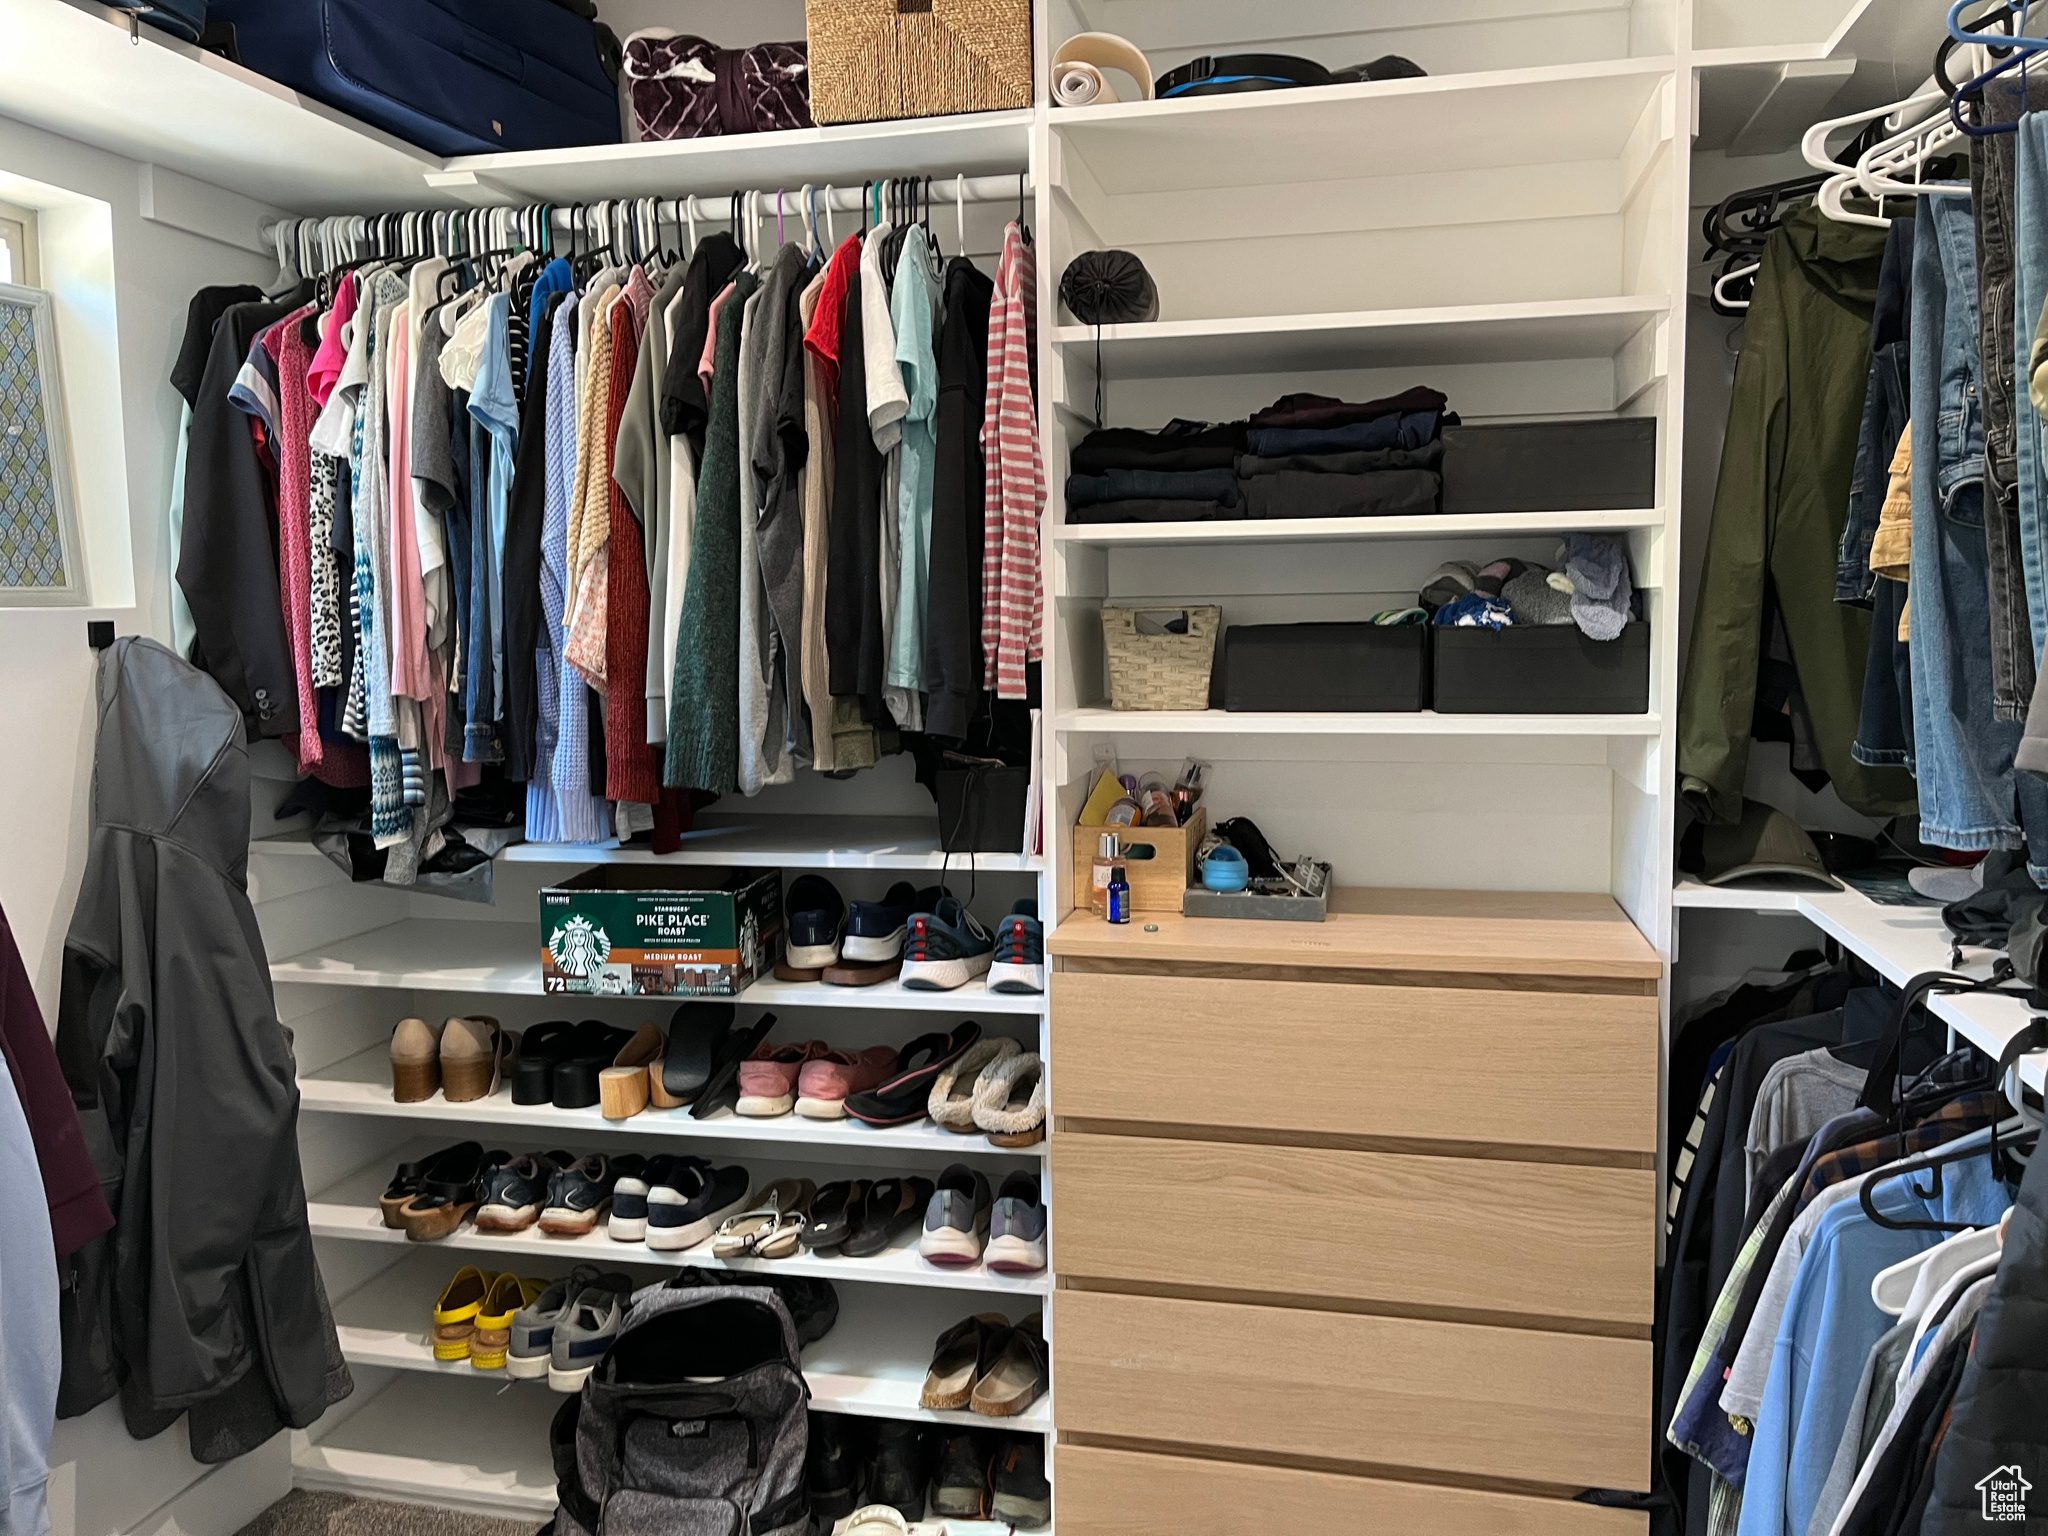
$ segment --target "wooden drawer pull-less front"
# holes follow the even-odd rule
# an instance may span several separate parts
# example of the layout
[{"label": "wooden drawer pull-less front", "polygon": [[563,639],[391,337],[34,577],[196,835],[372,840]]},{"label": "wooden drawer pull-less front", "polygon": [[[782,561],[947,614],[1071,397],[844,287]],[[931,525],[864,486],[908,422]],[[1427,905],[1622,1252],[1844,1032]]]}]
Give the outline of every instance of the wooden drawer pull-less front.
[{"label": "wooden drawer pull-less front", "polygon": [[[1094,1278],[1394,1303],[1412,1306],[1647,1326],[1652,1319],[1655,1197],[1654,1171],[1061,1132],[1051,1140],[1056,1270],[1063,1278]],[[1076,1069],[1062,1059],[1062,1077]]]},{"label": "wooden drawer pull-less front", "polygon": [[1056,1307],[1056,1422],[1063,1433],[1217,1447],[1237,1456],[1278,1455],[1521,1481],[1564,1488],[1603,1487],[1643,1490],[1651,1452],[1651,1344],[1641,1341],[1271,1307],[1062,1290]]},{"label": "wooden drawer pull-less front", "polygon": [[1061,1443],[1055,1453],[1060,1531],[1066,1536],[1247,1536],[1280,1533],[1383,1532],[1398,1536],[1645,1536],[1648,1515],[1550,1498],[1421,1484]]},{"label": "wooden drawer pull-less front", "polygon": [[1053,1112],[1070,1118],[1654,1153],[1657,1139],[1657,999],[1641,996],[1187,978],[1065,971],[1052,976]]}]

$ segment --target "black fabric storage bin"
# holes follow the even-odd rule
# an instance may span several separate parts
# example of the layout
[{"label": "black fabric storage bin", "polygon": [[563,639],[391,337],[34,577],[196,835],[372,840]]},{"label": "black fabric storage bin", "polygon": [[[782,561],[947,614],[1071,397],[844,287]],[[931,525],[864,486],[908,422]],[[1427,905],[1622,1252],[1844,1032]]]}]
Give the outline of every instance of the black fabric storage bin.
[{"label": "black fabric storage bin", "polygon": [[1559,714],[1627,714],[1647,712],[1649,688],[1650,624],[1631,620],[1616,640],[1601,642],[1586,637],[1576,625],[1512,626],[1497,631],[1478,627],[1433,626],[1435,709],[1441,713]]},{"label": "black fabric storage bin", "polygon": [[1566,422],[1444,427],[1441,508],[1444,514],[1468,513],[1646,509],[1655,506],[1656,423],[1653,417]]},{"label": "black fabric storage bin", "polygon": [[1030,776],[1029,768],[975,765],[963,767],[942,766],[937,773],[938,831],[941,850],[952,853],[1020,853]]},{"label": "black fabric storage bin", "polygon": [[1419,625],[1383,626],[1365,622],[1324,622],[1283,625],[1231,626],[1225,630],[1223,708],[1230,711],[1412,712],[1426,708],[1429,695],[1428,627]]}]

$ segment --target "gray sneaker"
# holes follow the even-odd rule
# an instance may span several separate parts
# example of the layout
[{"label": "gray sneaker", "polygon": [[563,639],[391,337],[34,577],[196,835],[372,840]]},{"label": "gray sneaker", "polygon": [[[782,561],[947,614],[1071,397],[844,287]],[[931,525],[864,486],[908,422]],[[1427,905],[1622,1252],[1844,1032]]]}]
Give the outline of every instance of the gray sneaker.
[{"label": "gray sneaker", "polygon": [[994,1203],[985,1255],[986,1268],[999,1273],[1025,1274],[1042,1272],[1047,1264],[1046,1232],[1048,1219],[1040,1197],[1038,1176],[1020,1171],[1006,1178]]},{"label": "gray sneaker", "polygon": [[553,1329],[547,1375],[549,1387],[560,1393],[578,1392],[592,1369],[600,1362],[616,1338],[631,1295],[632,1283],[625,1275],[604,1276],[584,1287],[568,1305]]},{"label": "gray sneaker", "polygon": [[622,1273],[604,1273],[594,1265],[582,1264],[544,1291],[533,1303],[514,1314],[506,1365],[507,1375],[517,1379],[543,1379],[549,1372],[554,1334],[580,1293],[593,1285],[631,1288],[631,1279]]}]

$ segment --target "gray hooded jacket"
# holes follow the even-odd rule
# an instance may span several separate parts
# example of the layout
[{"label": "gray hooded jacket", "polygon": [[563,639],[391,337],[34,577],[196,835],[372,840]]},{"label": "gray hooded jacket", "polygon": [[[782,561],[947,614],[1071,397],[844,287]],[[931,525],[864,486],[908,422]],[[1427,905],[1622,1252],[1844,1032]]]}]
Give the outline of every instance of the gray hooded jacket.
[{"label": "gray hooded jacket", "polygon": [[152,1437],[188,1409],[194,1456],[219,1462],[252,1449],[283,1427],[304,1427],[350,1391],[309,1234],[296,1134],[298,1099],[290,1038],[277,1016],[264,947],[246,889],[251,778],[241,713],[216,682],[153,641],[123,637],[102,655],[98,677],[98,726],[88,862],[66,944],[56,1045],[116,1227],[73,1256],[63,1295],[61,1417],[83,1413],[119,1390],[131,1434]]}]

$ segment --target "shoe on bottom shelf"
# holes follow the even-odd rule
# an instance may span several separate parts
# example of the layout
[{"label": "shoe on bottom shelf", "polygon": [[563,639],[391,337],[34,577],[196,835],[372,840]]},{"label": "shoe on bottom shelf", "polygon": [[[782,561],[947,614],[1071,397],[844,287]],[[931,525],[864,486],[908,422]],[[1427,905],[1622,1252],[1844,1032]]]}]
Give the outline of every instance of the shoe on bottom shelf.
[{"label": "shoe on bottom shelf", "polygon": [[988,973],[988,987],[991,992],[1011,994],[1039,994],[1045,991],[1043,929],[1038,917],[1036,898],[1022,897],[996,927],[994,955]]},{"label": "shoe on bottom shelf", "polygon": [[1034,1529],[1045,1526],[1051,1519],[1051,1491],[1044,1469],[1044,1438],[1037,1435],[1022,1435],[1006,1439],[996,1457],[992,1473],[991,1519],[1004,1520],[1019,1528]]},{"label": "shoe on bottom shelf", "polygon": [[868,1504],[890,1506],[908,1521],[923,1518],[931,1472],[930,1437],[924,1427],[910,1421],[882,1421],[876,1426],[874,1452],[870,1463],[865,1496]]},{"label": "shoe on bottom shelf", "polygon": [[1005,1179],[993,1204],[984,1261],[990,1271],[1008,1274],[1033,1274],[1045,1270],[1047,1262],[1046,1234],[1047,1222],[1038,1176],[1030,1172],[1014,1172]]},{"label": "shoe on bottom shelf", "polygon": [[871,1438],[870,1428],[863,1420],[844,1414],[812,1412],[809,1417],[809,1439],[806,1461],[806,1490],[813,1515],[833,1523],[851,1514],[859,1504],[863,1464]]},{"label": "shoe on bottom shelf", "polygon": [[583,1288],[565,1310],[553,1331],[547,1377],[550,1389],[568,1394],[579,1391],[593,1368],[603,1358],[618,1335],[631,1292],[630,1281],[624,1289],[614,1289],[601,1280]]},{"label": "shoe on bottom shelf", "polygon": [[966,1520],[987,1519],[990,1506],[990,1474],[993,1448],[984,1432],[962,1431],[949,1434],[941,1446],[930,1502],[932,1516]]},{"label": "shoe on bottom shelf", "polygon": [[629,1294],[634,1287],[630,1277],[620,1272],[603,1273],[594,1265],[584,1264],[576,1266],[567,1277],[555,1282],[521,1308],[512,1319],[506,1363],[507,1376],[517,1379],[538,1379],[546,1376],[550,1366],[554,1333],[579,1295],[587,1288],[599,1286]]},{"label": "shoe on bottom shelf", "polygon": [[944,1267],[963,1268],[980,1261],[990,1222],[991,1192],[986,1175],[963,1164],[953,1164],[942,1173],[927,1204],[918,1252],[927,1262]]},{"label": "shoe on bottom shelf", "polygon": [[433,1313],[432,1351],[436,1361],[459,1361],[469,1357],[477,1318],[498,1277],[473,1266],[465,1266],[457,1272],[437,1299]]},{"label": "shoe on bottom shelf", "polygon": [[909,990],[954,990],[989,972],[995,941],[956,898],[945,896],[938,901],[934,910],[911,916],[900,983]]},{"label": "shoe on bottom shelf", "polygon": [[472,1368],[480,1370],[501,1370],[506,1368],[514,1320],[519,1311],[536,1300],[547,1289],[547,1282],[506,1274],[495,1277],[487,1297],[475,1319],[475,1327],[470,1341],[469,1358]]}]

